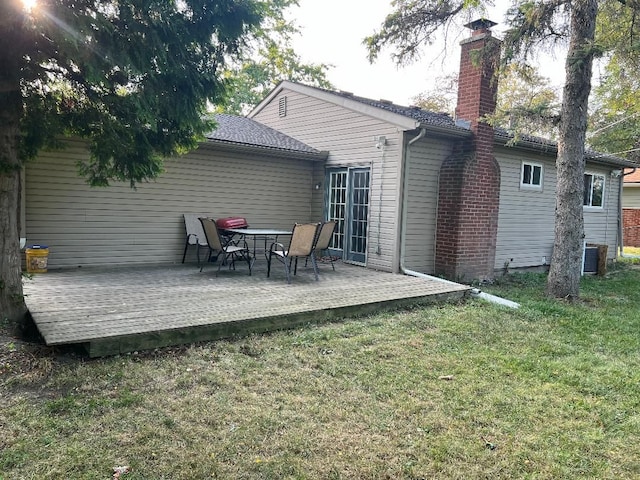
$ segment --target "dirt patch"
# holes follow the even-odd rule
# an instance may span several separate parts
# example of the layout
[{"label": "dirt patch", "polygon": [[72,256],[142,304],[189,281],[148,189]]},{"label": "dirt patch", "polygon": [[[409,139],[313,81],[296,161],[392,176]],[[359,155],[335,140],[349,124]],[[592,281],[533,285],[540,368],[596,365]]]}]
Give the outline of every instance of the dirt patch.
[{"label": "dirt patch", "polygon": [[56,355],[55,350],[37,341],[26,340],[13,333],[6,326],[0,329],[0,383],[3,383],[11,377],[27,377],[42,378],[48,375]]},{"label": "dirt patch", "polygon": [[[25,328],[18,330],[5,325],[0,325],[0,388],[8,388],[17,384],[13,380],[21,379],[18,383],[25,384],[46,378],[54,369],[56,365],[72,362],[90,361],[83,349],[76,345],[68,345],[52,347],[46,346],[34,325],[27,324]],[[190,349],[188,344],[130,353],[125,355],[135,360],[141,360],[149,358],[162,357],[170,355],[176,357],[184,355]]]},{"label": "dirt patch", "polygon": [[34,382],[44,379],[50,375],[56,364],[78,360],[78,353],[68,348],[52,347],[46,346],[30,316],[19,328],[14,325],[5,323],[0,324],[0,389],[15,389],[19,385],[28,385]]}]

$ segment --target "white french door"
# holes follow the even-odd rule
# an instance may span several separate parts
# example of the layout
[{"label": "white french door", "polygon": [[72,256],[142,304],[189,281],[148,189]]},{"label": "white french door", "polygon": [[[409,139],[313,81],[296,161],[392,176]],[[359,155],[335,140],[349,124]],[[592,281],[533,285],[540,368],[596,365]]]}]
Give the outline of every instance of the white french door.
[{"label": "white french door", "polygon": [[335,220],[337,225],[331,246],[333,253],[341,256],[346,261],[359,264],[366,264],[366,260],[370,189],[370,167],[358,167],[356,168],[344,168],[328,169],[327,174],[328,193],[327,198],[327,214],[328,220]]}]

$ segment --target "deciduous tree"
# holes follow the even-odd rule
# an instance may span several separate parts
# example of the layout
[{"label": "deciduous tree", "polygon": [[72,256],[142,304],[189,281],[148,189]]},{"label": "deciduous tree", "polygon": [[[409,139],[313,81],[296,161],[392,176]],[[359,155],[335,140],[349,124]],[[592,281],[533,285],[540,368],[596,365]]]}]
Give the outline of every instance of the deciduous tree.
[{"label": "deciduous tree", "polygon": [[622,156],[635,161],[640,161],[640,78],[637,73],[640,68],[640,63],[632,59],[620,58],[616,56],[610,59],[605,69],[605,74],[600,83],[595,89],[593,112],[590,119],[589,145],[596,150]]},{"label": "deciduous tree", "polygon": [[264,22],[248,48],[244,49],[240,58],[229,64],[224,76],[231,84],[223,103],[219,104],[217,110],[221,112],[235,114],[245,114],[261,101],[280,81],[287,80],[324,88],[333,88],[326,76],[329,65],[323,64],[307,64],[292,48],[292,38],[301,33],[292,21],[286,18],[285,11],[298,5],[298,0],[272,0]]},{"label": "deciduous tree", "polygon": [[[512,63],[504,67],[499,73],[499,78],[496,110],[495,114],[486,119],[492,125],[514,132],[514,139],[521,133],[536,135],[551,139],[556,139],[559,117],[560,101],[556,92],[548,79],[540,75],[531,66]],[[432,89],[422,93],[412,99],[413,104],[430,111],[445,112],[454,115],[457,87],[457,77],[447,76],[437,78]]]},{"label": "deciduous tree", "polygon": [[559,96],[551,85],[550,80],[537,73],[531,66],[512,63],[501,70],[499,80],[496,113],[490,120],[495,126],[499,126],[513,132],[516,139],[521,133],[535,135],[550,139],[556,139],[559,118],[560,102]]},{"label": "deciduous tree", "polygon": [[640,161],[640,78],[638,74],[640,70],[640,23],[638,19],[638,2],[629,3],[634,9],[620,2],[608,2],[600,6],[601,12],[597,26],[597,37],[607,51],[606,62],[599,84],[595,89],[589,135],[589,144],[597,150],[623,156],[631,160]]}]

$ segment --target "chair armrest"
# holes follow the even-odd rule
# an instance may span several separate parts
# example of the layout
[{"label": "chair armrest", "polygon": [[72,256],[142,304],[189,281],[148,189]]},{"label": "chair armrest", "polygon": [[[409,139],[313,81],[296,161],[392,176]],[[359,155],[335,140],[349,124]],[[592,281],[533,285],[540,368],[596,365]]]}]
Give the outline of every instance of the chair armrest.
[{"label": "chair armrest", "polygon": [[[285,248],[283,244],[278,242],[273,242],[270,247],[269,250],[271,252],[280,251],[284,252],[285,250]],[[273,248],[275,247],[280,247],[278,248]]]}]

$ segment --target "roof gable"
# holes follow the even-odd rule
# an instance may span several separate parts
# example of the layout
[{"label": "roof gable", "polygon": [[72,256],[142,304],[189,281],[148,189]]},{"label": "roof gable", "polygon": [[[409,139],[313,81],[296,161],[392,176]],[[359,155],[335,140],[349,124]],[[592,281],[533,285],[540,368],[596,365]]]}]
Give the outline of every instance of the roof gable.
[{"label": "roof gable", "polygon": [[455,121],[447,114],[430,112],[417,107],[411,107],[401,106],[385,100],[374,100],[357,96],[347,92],[332,91],[288,81],[283,81],[276,86],[263,101],[254,108],[248,115],[251,119],[256,115],[284,90],[289,90],[340,106],[351,110],[392,124],[404,130],[414,130],[420,128],[426,128],[440,131],[445,134],[457,136],[469,136],[472,132],[465,126],[456,125]]}]

